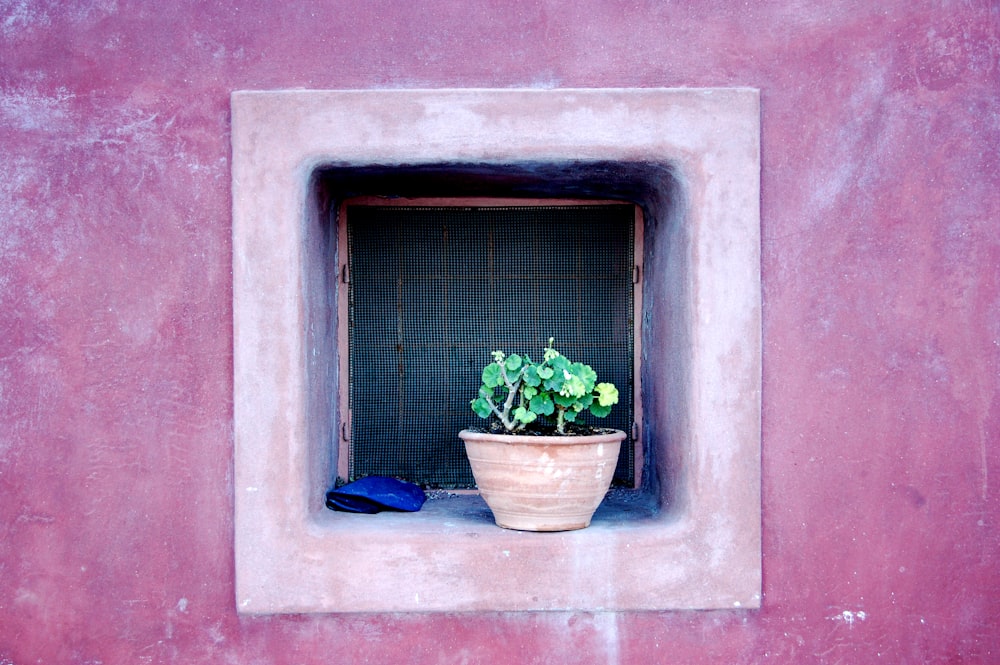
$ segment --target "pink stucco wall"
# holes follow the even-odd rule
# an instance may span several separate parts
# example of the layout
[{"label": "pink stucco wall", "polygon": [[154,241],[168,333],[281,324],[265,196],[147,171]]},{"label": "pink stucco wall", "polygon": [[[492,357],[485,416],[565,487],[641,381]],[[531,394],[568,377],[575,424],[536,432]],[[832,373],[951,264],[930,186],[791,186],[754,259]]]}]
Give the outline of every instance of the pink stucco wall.
[{"label": "pink stucco wall", "polygon": [[[613,2],[569,0],[517,4],[485,1],[273,3],[28,2],[0,2],[0,663],[666,662],[737,663],[1000,662],[1000,93],[1000,10],[995,2]],[[763,468],[764,604],[757,611],[612,614],[515,614],[238,617],[234,605],[229,92],[234,89],[416,87],[620,87],[757,86],[762,98]]]}]

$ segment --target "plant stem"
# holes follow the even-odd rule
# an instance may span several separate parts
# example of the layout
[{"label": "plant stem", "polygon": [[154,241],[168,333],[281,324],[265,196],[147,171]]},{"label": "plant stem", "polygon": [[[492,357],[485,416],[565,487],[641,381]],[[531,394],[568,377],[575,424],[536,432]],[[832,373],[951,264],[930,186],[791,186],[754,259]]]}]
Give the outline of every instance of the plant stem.
[{"label": "plant stem", "polygon": [[509,418],[510,411],[513,406],[515,398],[519,392],[519,388],[521,383],[520,372],[517,381],[512,383],[509,378],[503,364],[501,364],[501,375],[509,392],[503,406],[503,411],[500,416],[505,429],[509,431],[517,431],[523,428],[524,424],[515,422]]},{"label": "plant stem", "polygon": [[515,423],[508,418],[509,408],[502,411],[500,409],[488,396],[483,399],[485,399],[489,405],[493,414],[498,417],[506,430],[510,431],[514,429]]}]

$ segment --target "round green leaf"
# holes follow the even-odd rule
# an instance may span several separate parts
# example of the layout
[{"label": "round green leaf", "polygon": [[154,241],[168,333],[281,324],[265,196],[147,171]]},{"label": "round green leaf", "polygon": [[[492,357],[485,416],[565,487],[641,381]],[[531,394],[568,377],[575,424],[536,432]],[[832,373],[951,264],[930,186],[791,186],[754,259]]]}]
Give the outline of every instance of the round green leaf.
[{"label": "round green leaf", "polygon": [[584,381],[578,376],[567,371],[564,372],[565,379],[560,389],[560,394],[576,398],[580,397],[587,393],[586,387]]},{"label": "round green leaf", "polygon": [[489,388],[497,387],[503,384],[503,379],[501,366],[497,363],[491,363],[484,368],[482,375],[482,381],[485,386]]},{"label": "round green leaf", "polygon": [[478,398],[471,401],[471,405],[472,409],[476,414],[478,416],[485,419],[489,417],[491,413],[491,408],[488,402],[482,398]]},{"label": "round green leaf", "polygon": [[555,403],[563,407],[569,407],[577,402],[577,398],[569,395],[564,395],[560,393],[557,393],[553,395]]},{"label": "round green leaf", "polygon": [[514,417],[519,421],[526,424],[532,422],[537,418],[537,414],[523,407],[517,407],[514,411]]},{"label": "round green leaf", "polygon": [[593,403],[590,407],[590,413],[596,417],[601,418],[605,417],[609,414],[611,410],[611,406],[603,406],[598,403]]},{"label": "round green leaf", "polygon": [[530,401],[530,409],[537,414],[548,416],[554,412],[554,404],[551,396],[547,392],[533,397]]},{"label": "round green leaf", "polygon": [[619,399],[619,393],[616,387],[610,383],[599,383],[596,387],[599,404],[602,406],[610,406],[617,403]]},{"label": "round green leaf", "polygon": [[589,392],[593,390],[597,379],[597,374],[590,366],[583,363],[573,363],[570,370],[575,376],[579,377],[583,384],[584,388],[584,392]]},{"label": "round green leaf", "polygon": [[517,354],[512,354],[506,358],[505,365],[508,372],[515,372],[519,370],[522,365],[522,361],[521,357]]}]

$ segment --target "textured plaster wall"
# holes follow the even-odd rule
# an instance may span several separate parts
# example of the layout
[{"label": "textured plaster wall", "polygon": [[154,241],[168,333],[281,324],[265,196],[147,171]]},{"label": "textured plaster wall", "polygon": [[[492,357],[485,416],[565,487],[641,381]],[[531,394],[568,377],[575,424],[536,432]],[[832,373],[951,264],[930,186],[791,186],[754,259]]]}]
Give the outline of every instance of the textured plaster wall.
[{"label": "textured plaster wall", "polygon": [[[624,662],[948,663],[1000,661],[1000,66],[1000,10],[994,2],[602,2],[598,1],[496,2],[156,3],[0,0],[0,663]],[[235,88],[730,86],[757,86],[762,94],[763,468],[764,605],[757,611],[614,614],[512,614],[237,617],[234,607],[229,92]]]}]

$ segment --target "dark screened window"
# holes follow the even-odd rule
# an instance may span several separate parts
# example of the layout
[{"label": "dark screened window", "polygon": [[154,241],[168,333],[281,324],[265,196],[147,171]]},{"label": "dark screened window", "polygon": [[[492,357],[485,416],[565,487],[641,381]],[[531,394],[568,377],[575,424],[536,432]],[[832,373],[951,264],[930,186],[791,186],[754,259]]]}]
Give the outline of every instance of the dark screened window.
[{"label": "dark screened window", "polygon": [[478,389],[481,371],[496,348],[537,358],[550,336],[564,356],[592,365],[601,381],[611,381],[619,388],[620,400],[608,418],[586,421],[628,432],[616,473],[616,485],[632,485],[634,476],[634,453],[632,443],[634,314],[633,309],[634,205],[440,207],[348,205],[346,214],[349,266],[349,343],[351,431],[350,477],[378,474],[400,477],[429,487],[464,488],[475,486],[458,430],[483,423],[468,407]]}]

